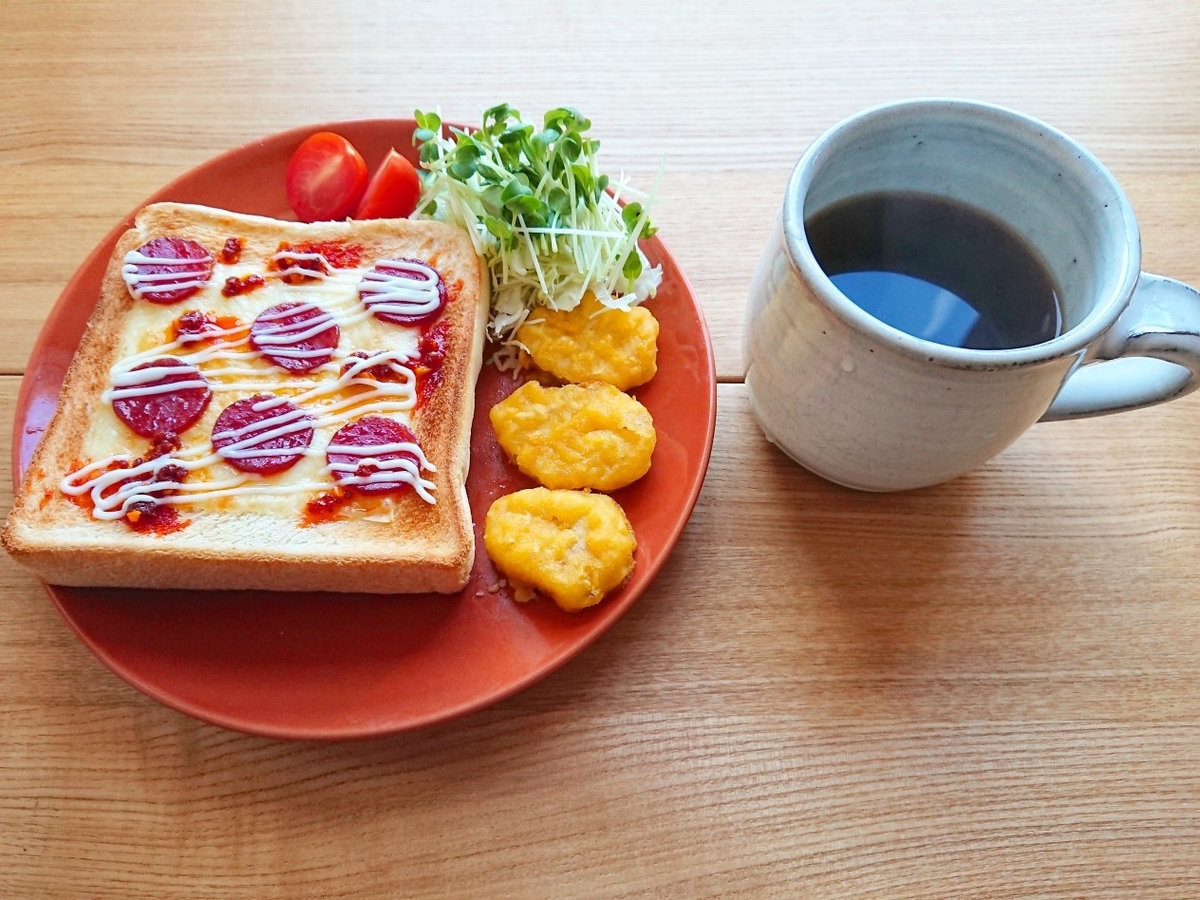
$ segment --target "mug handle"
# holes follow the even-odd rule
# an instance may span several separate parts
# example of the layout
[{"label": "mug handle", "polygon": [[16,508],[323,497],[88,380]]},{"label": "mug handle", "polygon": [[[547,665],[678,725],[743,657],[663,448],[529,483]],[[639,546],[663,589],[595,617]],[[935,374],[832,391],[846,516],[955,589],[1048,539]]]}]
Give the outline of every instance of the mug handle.
[{"label": "mug handle", "polygon": [[1040,421],[1059,421],[1118,412],[1144,407],[1181,397],[1200,387],[1200,292],[1180,281],[1142,272],[1129,305],[1089,355],[1090,359],[1072,372]]}]

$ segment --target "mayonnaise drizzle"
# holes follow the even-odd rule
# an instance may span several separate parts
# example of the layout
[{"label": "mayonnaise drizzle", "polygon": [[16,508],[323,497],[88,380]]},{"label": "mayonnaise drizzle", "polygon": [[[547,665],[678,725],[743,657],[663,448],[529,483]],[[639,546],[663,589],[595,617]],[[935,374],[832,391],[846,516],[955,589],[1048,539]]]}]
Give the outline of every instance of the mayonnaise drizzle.
[{"label": "mayonnaise drizzle", "polygon": [[[327,448],[329,453],[363,457],[356,461],[347,463],[337,462],[328,462],[322,471],[329,474],[340,473],[339,483],[346,485],[377,484],[403,482],[411,485],[419,496],[431,504],[436,502],[431,492],[435,487],[433,483],[421,477],[420,470],[436,471],[435,467],[427,460],[421,448],[411,441],[366,446],[331,444]],[[389,453],[407,453],[416,457],[415,461],[405,456],[386,459],[381,459],[374,455]],[[351,474],[366,466],[373,469],[366,475]]]},{"label": "mayonnaise drizzle", "polygon": [[[278,438],[312,429],[314,420],[302,408],[294,407],[278,414],[252,423],[241,428],[212,433],[212,442],[225,441],[232,442],[217,449],[217,455],[224,459],[259,459],[300,456],[306,447],[265,448],[265,444]],[[256,412],[264,411],[287,401],[283,398],[274,397],[271,402],[261,401],[250,406]]]},{"label": "mayonnaise drizzle", "polygon": [[[116,400],[152,396],[187,389],[205,389],[209,387],[208,381],[193,367],[189,369],[179,366],[155,366],[151,365],[142,369],[113,372],[113,387],[101,394],[104,401],[110,403]],[[149,383],[175,375],[184,375],[195,376],[184,380],[177,380],[155,385]]]},{"label": "mayonnaise drizzle", "polygon": [[[335,317],[316,303],[305,303],[274,310],[268,309],[257,317],[252,331],[254,343],[261,347],[270,348],[273,356],[282,358],[297,359],[317,358],[330,355],[330,348],[304,349],[296,345],[327,331],[336,324]],[[318,314],[291,323],[285,319],[314,312]]]},{"label": "mayonnaise drizzle", "polygon": [[[437,310],[441,301],[438,285],[440,280],[437,272],[425,264],[409,260],[380,260],[375,268],[365,274],[359,285],[364,304],[373,312],[416,317],[429,314]],[[380,271],[381,268],[398,270],[410,274],[401,275]]]},{"label": "mayonnaise drizzle", "polygon": [[[136,299],[144,299],[147,294],[158,294],[182,290],[202,288],[209,283],[209,274],[213,259],[210,255],[197,259],[174,257],[167,258],[146,256],[138,250],[131,250],[125,255],[121,273],[131,295]],[[155,273],[141,273],[139,265],[160,265],[173,267],[170,271]],[[193,276],[188,280],[178,280],[187,276]]]},{"label": "mayonnaise drizzle", "polygon": [[[322,315],[257,332],[254,340],[273,354],[302,358],[332,354],[332,359],[307,374],[332,376],[315,380],[279,380],[279,369],[262,366],[263,354],[250,345],[248,323],[231,328],[214,327],[145,349],[122,359],[111,369],[112,387],[102,395],[108,404],[117,399],[207,386],[216,393],[297,392],[254,404],[257,412],[290,402],[301,409],[286,410],[240,429],[222,432],[218,439],[234,441],[215,452],[210,445],[196,446],[130,466],[131,454],[116,454],[93,462],[61,479],[60,490],[71,496],[91,495],[93,517],[106,520],[122,519],[136,503],[183,505],[230,497],[295,494],[329,491],[334,485],[328,479],[278,483],[254,474],[236,472],[232,477],[178,482],[159,475],[164,466],[175,465],[190,473],[209,468],[223,459],[325,455],[327,449],[364,458],[353,466],[326,463],[320,474],[345,485],[405,482],[426,502],[435,504],[434,483],[421,474],[436,471],[417,444],[266,449],[260,446],[275,437],[305,429],[333,429],[368,414],[404,414],[415,408],[417,379],[408,350],[368,350],[366,360],[342,349],[306,351],[289,347],[336,325],[346,329],[381,311],[416,317],[436,310],[440,302],[437,271],[425,265],[405,260],[382,260],[377,265],[409,271],[416,277],[387,276],[372,269],[334,269],[322,254],[281,251],[272,257],[275,263],[318,263],[313,269],[294,264],[266,273],[283,295],[307,295],[302,306],[259,317],[269,323],[308,308],[321,310]],[[155,259],[131,250],[121,271],[134,297],[155,292],[151,285],[170,281],[163,291],[222,284],[224,277],[182,282],[173,279],[206,272],[213,259]],[[138,365],[169,355],[202,371],[201,376],[146,388],[149,383],[180,371],[182,367],[152,366],[133,372]],[[177,265],[185,270],[138,277],[138,264]],[[366,373],[381,365],[397,380],[379,381]],[[417,458],[380,459],[373,455],[404,451]],[[374,468],[367,475],[350,475],[366,462]],[[286,283],[287,276],[303,276],[303,283]]]},{"label": "mayonnaise drizzle", "polygon": [[[64,494],[77,497],[88,493],[93,504],[92,517],[103,520],[113,520],[123,518],[134,504],[145,502],[156,505],[178,505],[233,496],[300,493],[328,490],[328,482],[302,482],[284,485],[264,483],[260,478],[246,474],[223,480],[192,483],[158,478],[160,470],[169,465],[177,465],[190,472],[210,464],[215,455],[192,461],[170,456],[161,456],[129,468],[117,468],[94,477],[96,472],[114,463],[129,462],[129,454],[122,454],[91,464],[62,479],[60,487]],[[159,496],[165,490],[178,490],[180,494]]]},{"label": "mayonnaise drizzle", "polygon": [[[346,270],[336,270],[326,258],[321,253],[303,253],[288,250],[275,253],[270,259],[277,268],[268,273],[268,277],[283,278],[300,276],[306,279],[324,280],[339,279],[339,273]],[[292,264],[296,262],[312,262],[317,263],[318,267],[311,268]]]}]

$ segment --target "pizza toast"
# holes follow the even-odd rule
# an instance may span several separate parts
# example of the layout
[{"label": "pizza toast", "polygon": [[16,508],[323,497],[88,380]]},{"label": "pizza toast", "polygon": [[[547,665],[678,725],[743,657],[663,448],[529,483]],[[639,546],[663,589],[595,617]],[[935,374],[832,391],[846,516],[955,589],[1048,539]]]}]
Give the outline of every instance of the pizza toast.
[{"label": "pizza toast", "polygon": [[184,204],[160,203],[145,207],[115,246],[94,311],[63,384],[59,405],[30,463],[1,537],[7,552],[51,584],[86,586],[396,593],[459,590],[469,577],[476,545],[465,488],[476,382],[481,364],[490,284],[467,233],[444,223],[403,219],[296,223]]}]

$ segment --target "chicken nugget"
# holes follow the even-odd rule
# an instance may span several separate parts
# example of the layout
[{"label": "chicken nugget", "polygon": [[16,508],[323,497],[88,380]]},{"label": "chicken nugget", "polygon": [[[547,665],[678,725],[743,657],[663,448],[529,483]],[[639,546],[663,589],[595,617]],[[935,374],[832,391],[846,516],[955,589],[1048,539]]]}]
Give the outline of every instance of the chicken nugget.
[{"label": "chicken nugget", "polygon": [[597,382],[548,388],[531,380],[488,411],[499,445],[522,472],[549,488],[611,491],[627,486],[642,477],[649,469],[657,438],[651,414],[640,402],[607,383]]},{"label": "chicken nugget", "polygon": [[653,379],[657,369],[657,343],[659,324],[651,312],[642,305],[620,310],[606,307],[589,291],[574,309],[569,311],[537,310],[518,331],[517,338],[538,367],[566,382],[603,381],[625,391]]}]

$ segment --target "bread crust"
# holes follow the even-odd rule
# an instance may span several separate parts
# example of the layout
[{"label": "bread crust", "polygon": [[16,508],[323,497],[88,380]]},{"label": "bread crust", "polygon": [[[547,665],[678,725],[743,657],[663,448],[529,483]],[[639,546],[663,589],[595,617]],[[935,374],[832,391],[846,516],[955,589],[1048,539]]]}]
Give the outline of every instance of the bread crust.
[{"label": "bread crust", "polygon": [[[27,471],[0,539],[10,555],[49,583],[76,586],[392,593],[457,591],[465,585],[474,561],[475,542],[466,490],[476,380],[480,369],[488,304],[488,281],[468,235],[455,227],[432,221],[388,220],[294,223],[187,204],[159,203],[144,208],[117,244],[103,279],[99,300],[65,378],[58,406]],[[444,322],[445,353],[440,382],[411,414],[410,424],[435,471],[429,474],[436,503],[430,504],[411,491],[376,503],[385,512],[312,521],[302,514],[311,495],[296,495],[294,514],[281,514],[278,509],[227,511],[207,504],[179,508],[188,525],[172,532],[137,531],[122,519],[104,521],[60,490],[61,479],[87,462],[84,443],[97,415],[111,414],[102,397],[121,354],[118,348],[135,304],[120,270],[126,253],[161,235],[196,239],[217,259],[227,237],[242,240],[241,262],[264,270],[281,243],[347,242],[363,248],[363,262],[399,257],[426,260],[439,272],[450,296],[438,322]],[[184,434],[185,446],[209,442],[210,432],[196,427]],[[129,453],[143,455],[149,442],[127,431]],[[210,406],[224,405],[225,400],[215,395]]]}]

